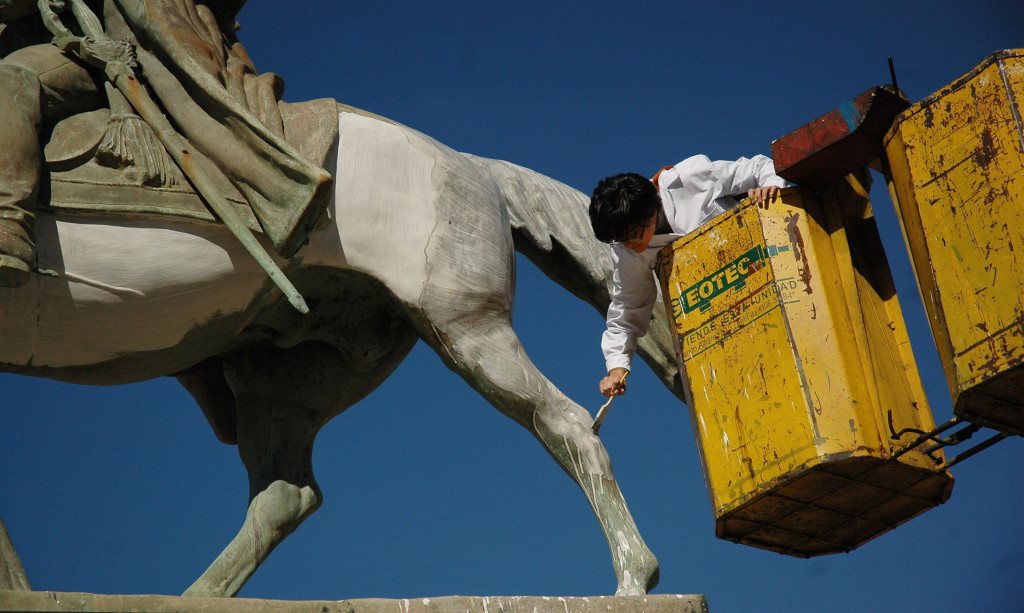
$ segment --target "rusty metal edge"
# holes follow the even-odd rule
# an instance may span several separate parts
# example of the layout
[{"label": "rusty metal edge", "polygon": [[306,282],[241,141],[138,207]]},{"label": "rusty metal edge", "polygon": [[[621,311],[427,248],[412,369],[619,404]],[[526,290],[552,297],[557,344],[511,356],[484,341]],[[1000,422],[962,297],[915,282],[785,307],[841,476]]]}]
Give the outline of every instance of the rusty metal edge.
[{"label": "rusty metal edge", "polygon": [[972,69],[944,87],[913,104],[896,118],[885,136],[885,142],[889,141],[901,122],[927,108],[952,92],[966,85],[992,64],[1010,58],[1024,56],[1024,48],[998,50],[988,55]]}]

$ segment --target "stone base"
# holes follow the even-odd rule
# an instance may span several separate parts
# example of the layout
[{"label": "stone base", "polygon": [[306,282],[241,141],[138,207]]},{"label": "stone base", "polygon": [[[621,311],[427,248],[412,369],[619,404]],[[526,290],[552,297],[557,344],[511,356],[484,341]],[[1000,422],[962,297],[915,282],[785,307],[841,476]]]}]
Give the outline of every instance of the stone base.
[{"label": "stone base", "polygon": [[633,597],[599,596],[581,597],[502,596],[498,597],[456,596],[410,599],[358,599],[334,601],[294,601],[236,598],[205,598],[153,595],[106,595],[85,593],[18,591],[0,591],[0,611],[151,612],[228,613],[248,613],[256,611],[270,613],[485,613],[497,611],[510,613],[708,613],[705,595],[662,594]]}]

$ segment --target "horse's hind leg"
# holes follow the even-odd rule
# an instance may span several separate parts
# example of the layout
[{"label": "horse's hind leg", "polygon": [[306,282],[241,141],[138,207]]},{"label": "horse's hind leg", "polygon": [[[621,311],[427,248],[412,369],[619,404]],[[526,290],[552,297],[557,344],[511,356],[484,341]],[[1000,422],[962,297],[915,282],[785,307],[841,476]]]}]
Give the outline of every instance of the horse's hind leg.
[{"label": "horse's hind leg", "polygon": [[[345,358],[331,344],[309,341],[285,350],[269,343],[220,358],[220,369],[207,366],[180,379],[201,404],[223,440],[237,439],[240,455],[250,477],[250,504],[240,531],[202,576],[184,594],[192,596],[235,596],[269,553],[321,505],[321,492],[313,477],[312,450],[316,434],[326,422],[371,392],[392,372],[416,341],[409,328],[399,328],[393,338],[373,337],[388,350],[365,354],[357,351]],[[236,421],[233,432],[227,425],[233,415]],[[206,384],[197,383],[195,377],[206,377]],[[226,405],[219,408],[203,404]]]},{"label": "horse's hind leg", "polygon": [[448,320],[443,326],[432,327],[430,342],[450,367],[461,375],[491,403],[532,432],[561,466],[582,489],[595,513],[609,545],[618,583],[616,595],[644,595],[657,584],[659,571],[657,560],[645,544],[614,478],[609,457],[601,441],[591,430],[593,421],[589,413],[562,393],[529,360],[507,316],[476,313]]},{"label": "horse's hind leg", "polygon": [[0,590],[9,590],[30,591],[31,587],[19,557],[11,541],[1,518],[0,520]]},{"label": "horse's hind leg", "polygon": [[[337,353],[327,345],[309,343],[290,350],[282,350],[270,345],[223,358],[224,381],[233,393],[235,406],[222,411],[230,416],[232,408],[237,414],[236,433],[240,456],[249,474],[250,502],[242,528],[217,559],[184,594],[190,596],[234,596],[275,547],[280,543],[320,506],[322,498],[312,472],[312,449],[315,436],[324,423],[338,412],[339,388],[344,378],[333,376],[340,365]],[[194,394],[196,389],[186,384]]]}]

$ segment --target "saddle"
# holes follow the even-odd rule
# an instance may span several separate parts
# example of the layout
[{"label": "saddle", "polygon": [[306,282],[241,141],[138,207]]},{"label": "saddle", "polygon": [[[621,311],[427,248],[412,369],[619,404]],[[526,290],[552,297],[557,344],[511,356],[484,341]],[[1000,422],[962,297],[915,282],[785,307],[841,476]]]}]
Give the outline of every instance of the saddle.
[{"label": "saddle", "polygon": [[[168,216],[210,223],[220,223],[144,122],[136,115],[105,108],[68,117],[55,125],[43,147],[45,177],[40,186],[38,207],[50,210],[146,216]],[[285,139],[310,161],[324,167],[337,136],[337,102],[331,98],[297,103],[279,103],[283,121]],[[248,203],[230,183],[224,182],[220,190],[253,232],[266,233]],[[280,228],[278,232],[287,233],[294,228]]]}]

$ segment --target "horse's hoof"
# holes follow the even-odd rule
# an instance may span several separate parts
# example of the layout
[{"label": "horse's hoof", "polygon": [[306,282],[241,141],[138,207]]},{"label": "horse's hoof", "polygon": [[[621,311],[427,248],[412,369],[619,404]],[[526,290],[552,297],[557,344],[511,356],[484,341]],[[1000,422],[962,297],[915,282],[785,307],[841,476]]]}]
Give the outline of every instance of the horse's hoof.
[{"label": "horse's hoof", "polygon": [[14,256],[0,255],[0,287],[16,288],[25,284],[28,280],[32,269],[22,260]]},{"label": "horse's hoof", "polygon": [[638,570],[637,576],[626,573],[623,581],[620,582],[615,594],[617,596],[643,596],[647,594],[657,586],[660,576],[660,567],[656,559],[651,556],[651,562]]}]

